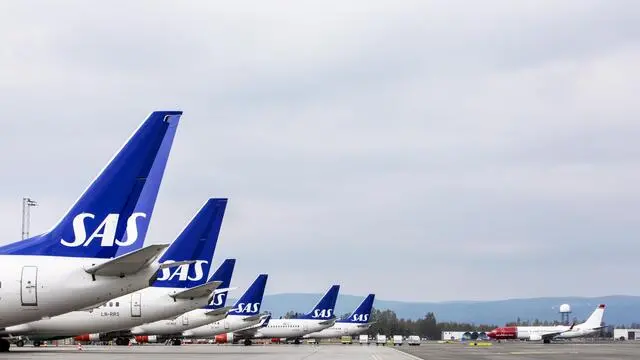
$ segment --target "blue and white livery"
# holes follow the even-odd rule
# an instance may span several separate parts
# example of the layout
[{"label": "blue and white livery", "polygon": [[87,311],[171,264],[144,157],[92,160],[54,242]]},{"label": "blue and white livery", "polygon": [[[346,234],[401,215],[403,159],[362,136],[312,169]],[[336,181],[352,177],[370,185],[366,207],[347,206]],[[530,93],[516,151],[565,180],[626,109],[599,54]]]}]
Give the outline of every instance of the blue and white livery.
[{"label": "blue and white livery", "polygon": [[151,286],[131,294],[112,299],[97,307],[68,313],[50,318],[8,327],[4,330],[4,334],[14,337],[23,336],[39,340],[61,338],[85,334],[99,334],[99,340],[109,340],[116,337],[116,344],[128,344],[128,328],[178,315],[206,305],[213,296],[213,291],[223,282],[219,281],[207,281],[206,276],[209,272],[227,202],[227,199],[209,199],[187,226],[161,257],[161,263],[183,264],[171,269],[162,269]]},{"label": "blue and white livery", "polygon": [[[148,117],[95,179],[66,214],[46,233],[0,247],[0,330],[9,326],[54,316],[103,302],[109,299],[145,288],[160,266],[156,259],[168,245],[153,245],[142,248],[174,137],[182,111],[157,111]],[[9,350],[9,342],[5,339],[0,339],[0,352]]]},{"label": "blue and white livery", "polygon": [[375,297],[375,294],[369,294],[353,312],[348,317],[339,320],[332,326],[323,330],[305,335],[304,338],[313,338],[317,339],[324,338],[337,338],[343,336],[351,336],[358,335],[368,330],[373,323],[370,319],[371,314]]},{"label": "blue and white livery", "polygon": [[226,318],[209,324],[188,330],[184,331],[181,336],[191,338],[209,338],[217,335],[249,328],[259,325],[264,322],[268,315],[261,315],[260,312],[262,302],[268,276],[267,274],[260,274],[243,295],[236,301]]},{"label": "blue and white livery", "polygon": [[282,338],[294,340],[296,343],[307,334],[320,331],[333,325],[336,320],[334,313],[335,306],[340,286],[334,284],[329,290],[313,308],[311,311],[295,319],[271,319],[266,326],[261,327],[251,331],[242,331],[235,335],[245,337],[245,345],[251,345],[251,338]]}]

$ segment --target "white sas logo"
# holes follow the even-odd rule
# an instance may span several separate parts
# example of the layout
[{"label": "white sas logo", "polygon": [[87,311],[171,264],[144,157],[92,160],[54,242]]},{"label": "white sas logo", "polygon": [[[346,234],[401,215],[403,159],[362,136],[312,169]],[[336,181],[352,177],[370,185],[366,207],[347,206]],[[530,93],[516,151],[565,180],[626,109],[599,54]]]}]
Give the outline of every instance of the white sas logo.
[{"label": "white sas logo", "polygon": [[59,240],[61,244],[68,247],[89,246],[94,239],[99,238],[101,239],[100,247],[110,247],[115,245],[122,246],[129,246],[135,243],[138,237],[138,232],[136,220],[139,218],[144,218],[148,217],[145,213],[137,212],[131,214],[127,220],[126,233],[126,241],[115,239],[115,235],[120,215],[115,213],[109,213],[87,239],[87,231],[85,225],[85,219],[95,219],[95,215],[90,213],[81,213],[75,216],[72,223],[75,238],[72,243],[63,239]]},{"label": "white sas logo", "polygon": [[[174,268],[166,268],[162,269],[162,273],[157,280],[162,281],[170,281],[177,277],[178,281],[197,281],[201,280],[205,277],[203,266],[208,263],[208,261],[202,260],[197,260],[194,264],[183,264],[178,266]],[[195,266],[194,267],[194,275],[192,276],[189,275],[191,265]],[[167,260],[163,263],[171,263],[176,262],[173,260]]]},{"label": "white sas logo", "polygon": [[239,303],[235,311],[239,313],[256,313],[258,312],[260,307],[260,303]]},{"label": "white sas logo", "polygon": [[360,322],[367,322],[369,317],[369,314],[354,314],[352,318],[353,321]]},{"label": "white sas logo", "polygon": [[333,310],[334,309],[325,309],[319,310],[321,309],[315,309],[312,317],[315,318],[328,318],[332,316]]}]

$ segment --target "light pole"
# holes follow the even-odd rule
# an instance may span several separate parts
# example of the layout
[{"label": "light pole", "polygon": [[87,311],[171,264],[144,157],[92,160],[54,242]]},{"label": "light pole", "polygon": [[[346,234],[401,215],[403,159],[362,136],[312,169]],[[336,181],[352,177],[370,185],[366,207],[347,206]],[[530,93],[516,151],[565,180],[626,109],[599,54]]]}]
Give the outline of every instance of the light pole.
[{"label": "light pole", "polygon": [[22,238],[23,240],[29,237],[30,217],[30,208],[38,205],[37,202],[27,197],[24,197],[22,207]]}]

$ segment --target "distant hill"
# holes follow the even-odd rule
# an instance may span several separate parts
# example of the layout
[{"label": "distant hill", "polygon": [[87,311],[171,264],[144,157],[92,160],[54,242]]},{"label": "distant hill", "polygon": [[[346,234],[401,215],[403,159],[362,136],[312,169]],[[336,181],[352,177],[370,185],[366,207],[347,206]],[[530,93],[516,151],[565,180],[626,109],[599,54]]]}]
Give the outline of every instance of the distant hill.
[{"label": "distant hill", "polygon": [[[428,312],[434,312],[438,321],[472,322],[478,324],[492,324],[503,325],[508,322],[514,321],[519,317],[523,320],[559,320],[558,308],[561,304],[566,303],[570,304],[573,311],[571,319],[575,317],[580,320],[585,319],[599,303],[607,304],[604,320],[607,324],[619,325],[623,324],[640,323],[640,296],[613,295],[593,298],[573,297],[513,299],[492,301],[423,302],[425,303],[393,301],[376,299],[374,306],[380,310],[389,309],[395,311],[399,318],[414,319],[422,317]],[[291,310],[299,312],[306,312],[318,301],[322,294],[294,294],[281,294],[265,295],[262,309],[271,312],[276,318]],[[336,308],[336,314],[340,315],[351,312],[360,302],[364,297],[348,295],[340,295]]]}]

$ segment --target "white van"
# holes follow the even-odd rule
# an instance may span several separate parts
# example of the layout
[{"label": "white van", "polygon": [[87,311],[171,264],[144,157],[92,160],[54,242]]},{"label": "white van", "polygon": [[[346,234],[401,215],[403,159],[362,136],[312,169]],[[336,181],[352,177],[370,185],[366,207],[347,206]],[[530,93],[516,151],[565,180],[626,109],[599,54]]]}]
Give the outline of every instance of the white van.
[{"label": "white van", "polygon": [[412,335],[408,337],[407,342],[409,346],[418,346],[421,344],[421,340],[419,336],[413,335]]},{"label": "white van", "polygon": [[378,334],[376,338],[376,346],[380,345],[385,346],[387,339],[386,340],[386,335],[382,335]]},{"label": "white van", "polygon": [[402,346],[403,342],[403,336],[401,335],[394,335],[393,338],[393,346]]},{"label": "white van", "polygon": [[368,345],[369,343],[369,339],[368,335],[359,335],[359,342],[361,345],[366,344]]}]

